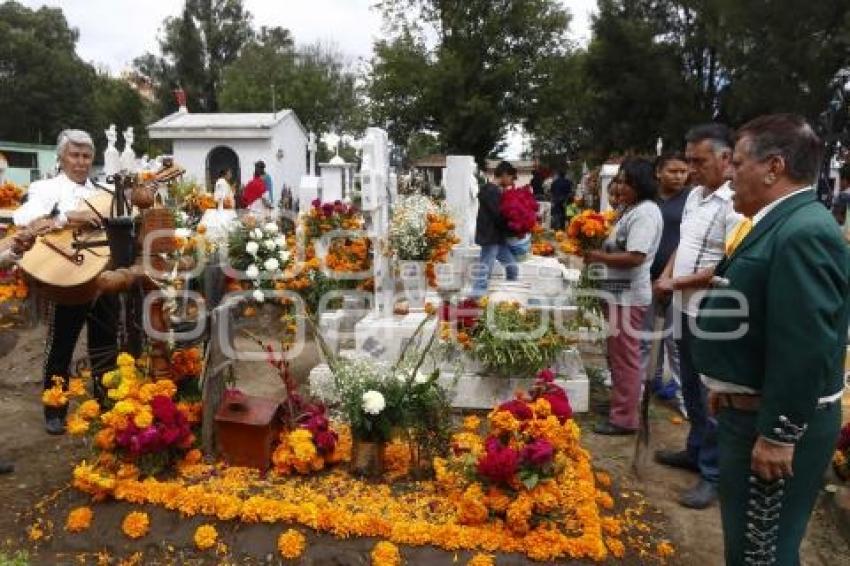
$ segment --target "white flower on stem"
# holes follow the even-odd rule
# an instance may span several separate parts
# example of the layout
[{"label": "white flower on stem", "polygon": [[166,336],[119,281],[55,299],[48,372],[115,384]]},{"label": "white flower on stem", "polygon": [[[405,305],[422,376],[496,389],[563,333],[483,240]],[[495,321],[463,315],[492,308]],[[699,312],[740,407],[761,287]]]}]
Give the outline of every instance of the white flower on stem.
[{"label": "white flower on stem", "polygon": [[262,239],[264,235],[261,229],[259,228],[255,228],[251,231],[250,235],[253,239],[258,240]]},{"label": "white flower on stem", "polygon": [[259,249],[259,245],[257,242],[251,241],[247,243],[245,247],[245,251],[249,254],[253,256],[256,255]]},{"label": "white flower on stem", "polygon": [[284,236],[276,236],[275,241],[276,245],[280,248],[284,248],[286,245],[286,240]]},{"label": "white flower on stem", "polygon": [[275,250],[277,246],[274,240],[270,239],[266,239],[268,240],[265,240],[264,245],[268,251],[273,251]]},{"label": "white flower on stem", "polygon": [[264,262],[264,267],[266,270],[271,272],[279,270],[279,264],[278,260],[272,257],[268,259]]},{"label": "white flower on stem", "polygon": [[264,302],[265,298],[265,295],[263,291],[259,289],[258,289],[253,292],[252,297],[256,302],[260,303]]},{"label": "white flower on stem", "polygon": [[252,264],[248,266],[248,267],[245,271],[245,275],[250,278],[253,279],[257,278],[259,275],[259,271],[258,267],[254,264]]},{"label": "white flower on stem", "polygon": [[287,262],[290,258],[290,252],[286,250],[282,250],[279,255],[281,262]]},{"label": "white flower on stem", "polygon": [[378,415],[383,411],[386,405],[384,397],[380,392],[373,390],[369,390],[362,394],[363,410],[367,413],[373,415]]},{"label": "white flower on stem", "polygon": [[176,228],[174,233],[176,237],[181,238],[187,238],[191,236],[191,230],[187,228]]},{"label": "white flower on stem", "polygon": [[276,223],[274,222],[269,222],[264,225],[263,230],[268,234],[276,234],[278,231],[278,227]]},{"label": "white flower on stem", "polygon": [[415,383],[419,384],[423,384],[429,381],[429,377],[428,375],[421,372],[417,372],[414,379]]}]

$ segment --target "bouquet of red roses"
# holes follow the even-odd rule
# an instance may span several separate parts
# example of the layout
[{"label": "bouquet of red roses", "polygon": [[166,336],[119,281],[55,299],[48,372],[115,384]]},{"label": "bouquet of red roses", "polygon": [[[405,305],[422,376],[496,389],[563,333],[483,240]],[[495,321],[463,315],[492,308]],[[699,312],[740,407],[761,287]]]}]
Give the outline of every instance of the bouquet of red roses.
[{"label": "bouquet of red roses", "polygon": [[503,192],[500,207],[500,212],[505,221],[508,228],[515,237],[522,237],[531,232],[537,221],[538,204],[529,185],[524,187],[507,189]]}]

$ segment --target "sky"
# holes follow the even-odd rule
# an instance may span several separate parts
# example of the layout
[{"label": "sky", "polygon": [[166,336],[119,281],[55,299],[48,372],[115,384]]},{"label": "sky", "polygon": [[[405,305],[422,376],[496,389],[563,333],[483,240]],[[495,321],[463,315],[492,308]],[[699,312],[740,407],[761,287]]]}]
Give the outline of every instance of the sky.
[{"label": "sky", "polygon": [[[116,74],[127,68],[134,58],[147,52],[158,52],[157,36],[165,17],[178,15],[184,3],[178,0],[22,0],[23,4],[31,8],[36,8],[44,5],[62,8],[70,25],[79,30],[78,53],[82,59]],[[245,7],[254,15],[254,26],[281,26],[290,30],[298,44],[320,41],[333,44],[353,62],[370,59],[373,41],[381,36],[381,18],[379,12],[370,8],[376,0],[244,0]],[[589,39],[590,14],[596,7],[596,0],[560,0],[573,14],[570,30],[573,39],[583,44]],[[505,153],[511,157],[521,151],[521,136],[515,133],[509,137],[509,148]]]}]

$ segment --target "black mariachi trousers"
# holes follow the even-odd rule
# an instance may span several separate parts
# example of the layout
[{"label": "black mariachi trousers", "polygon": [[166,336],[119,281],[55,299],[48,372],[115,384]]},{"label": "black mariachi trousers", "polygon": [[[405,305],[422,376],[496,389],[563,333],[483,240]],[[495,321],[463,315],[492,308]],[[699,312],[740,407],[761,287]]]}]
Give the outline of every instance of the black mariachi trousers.
[{"label": "black mariachi trousers", "polygon": [[[75,348],[83,325],[87,326],[87,344],[93,379],[93,389],[95,396],[103,396],[100,378],[103,373],[115,367],[118,351],[117,334],[118,298],[115,294],[102,296],[92,302],[79,305],[63,305],[51,303],[48,312],[48,329],[45,350],[45,361],[43,371],[44,389],[51,388],[53,376],[59,376],[67,380],[72,372],[70,366]],[[64,416],[67,409],[45,407],[45,416]]]}]

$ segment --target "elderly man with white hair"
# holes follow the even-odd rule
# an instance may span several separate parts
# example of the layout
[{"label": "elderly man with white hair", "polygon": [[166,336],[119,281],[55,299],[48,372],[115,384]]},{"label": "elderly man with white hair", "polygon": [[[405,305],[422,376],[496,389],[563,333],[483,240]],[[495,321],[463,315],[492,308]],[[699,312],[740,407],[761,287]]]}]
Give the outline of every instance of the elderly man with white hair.
[{"label": "elderly man with white hair", "polygon": [[[86,224],[96,220],[96,216],[83,201],[96,195],[98,190],[89,179],[94,153],[94,144],[89,134],[80,130],[64,130],[58,137],[57,146],[60,174],[54,178],[33,183],[29,188],[27,201],[14,213],[14,223],[19,226],[29,226],[35,223],[52,223],[57,229],[69,224]],[[97,396],[103,395],[98,376],[114,367],[117,355],[116,300],[115,295],[102,295],[92,302],[79,305],[50,304],[48,315],[48,327],[43,378],[45,388],[52,387],[54,375],[63,378],[67,385],[74,349],[83,325],[87,325],[88,350],[94,382],[94,391]],[[59,435],[65,432],[66,408],[45,407],[46,430],[50,434]]]}]

